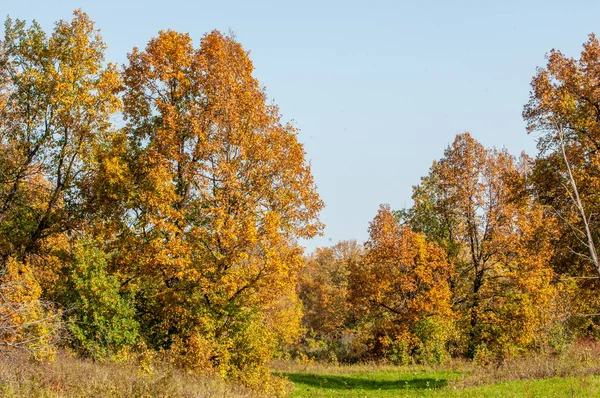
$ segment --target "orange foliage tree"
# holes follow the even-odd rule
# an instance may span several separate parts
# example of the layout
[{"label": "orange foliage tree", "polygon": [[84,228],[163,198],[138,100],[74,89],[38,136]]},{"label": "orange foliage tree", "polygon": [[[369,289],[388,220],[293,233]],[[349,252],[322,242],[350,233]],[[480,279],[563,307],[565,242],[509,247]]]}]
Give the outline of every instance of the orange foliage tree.
[{"label": "orange foliage tree", "polygon": [[355,306],[353,310],[365,316],[364,320],[370,324],[373,331],[372,352],[376,354],[388,354],[391,359],[406,361],[410,355],[421,360],[441,360],[445,352],[444,345],[447,339],[444,335],[450,326],[453,315],[451,304],[451,293],[449,281],[453,271],[443,249],[434,243],[428,241],[423,234],[417,233],[406,227],[400,228],[389,206],[381,206],[369,229],[369,239],[365,244],[365,253],[363,259],[351,266],[351,299]]},{"label": "orange foliage tree", "polygon": [[600,210],[598,196],[600,185],[600,126],[598,122],[600,115],[600,95],[597,82],[600,77],[600,42],[592,33],[584,44],[579,58],[569,57],[557,50],[553,50],[546,56],[547,62],[532,79],[529,102],[524,107],[523,116],[527,124],[527,133],[537,133],[539,137],[538,144],[539,151],[532,177],[533,187],[532,191],[539,201],[561,220],[559,234],[554,243],[556,250],[551,262],[556,272],[577,285],[569,300],[574,304],[566,316],[579,315],[570,319],[583,334],[598,334],[598,321],[597,314],[600,303],[598,297],[600,266],[598,258],[598,250],[600,226],[598,215]]}]

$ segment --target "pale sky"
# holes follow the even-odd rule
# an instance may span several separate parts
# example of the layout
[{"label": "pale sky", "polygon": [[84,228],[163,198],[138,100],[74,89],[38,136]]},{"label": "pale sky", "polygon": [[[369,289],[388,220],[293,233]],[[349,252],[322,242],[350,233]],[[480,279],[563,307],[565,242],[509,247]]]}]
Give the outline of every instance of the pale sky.
[{"label": "pale sky", "polygon": [[535,138],[526,134],[520,112],[528,99],[530,80],[537,66],[545,65],[544,56],[552,47],[577,57],[588,33],[600,31],[600,2],[586,1],[325,1],[165,1],[3,0],[1,10],[5,15],[29,21],[36,19],[48,31],[56,20],[71,18],[72,9],[81,8],[94,20],[108,46],[107,60],[121,64],[134,46],[142,47],[163,28],[189,33],[197,45],[204,33],[217,29],[225,32],[232,30],[245,49],[250,50],[256,76],[266,88],[268,95],[280,108],[284,121],[292,119],[301,130],[299,138],[304,144],[320,194],[326,205],[321,218],[327,226],[324,236],[303,243],[309,250],[345,239],[366,240],[369,223],[381,203],[389,203],[395,209],[410,206],[412,188],[458,133],[469,131],[486,146],[507,147],[514,155],[524,151],[535,155]]}]

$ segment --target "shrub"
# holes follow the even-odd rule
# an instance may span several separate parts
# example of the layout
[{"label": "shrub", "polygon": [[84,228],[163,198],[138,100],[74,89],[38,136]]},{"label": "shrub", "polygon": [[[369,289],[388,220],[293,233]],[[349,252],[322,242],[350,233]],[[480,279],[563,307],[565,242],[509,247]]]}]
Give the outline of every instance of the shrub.
[{"label": "shrub", "polygon": [[37,359],[53,359],[56,349],[56,344],[60,336],[61,326],[61,314],[52,303],[42,300],[41,295],[42,290],[28,265],[9,257],[6,263],[6,267],[0,281],[0,346],[3,353],[11,353],[16,350],[24,350]]},{"label": "shrub", "polygon": [[120,293],[120,284],[117,278],[107,273],[107,256],[90,241],[86,240],[75,245],[73,251],[73,263],[66,268],[67,274],[63,295],[71,308],[67,320],[68,327],[73,337],[73,346],[80,352],[95,359],[107,359],[123,352],[126,348],[134,345],[138,337],[138,324],[135,318],[135,310],[130,298]]}]

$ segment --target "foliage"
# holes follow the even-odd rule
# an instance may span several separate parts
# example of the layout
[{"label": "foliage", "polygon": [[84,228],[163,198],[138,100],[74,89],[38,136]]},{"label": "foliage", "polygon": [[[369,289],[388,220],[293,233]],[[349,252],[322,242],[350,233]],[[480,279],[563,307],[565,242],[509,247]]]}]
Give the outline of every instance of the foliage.
[{"label": "foliage", "polygon": [[74,338],[73,345],[85,355],[95,359],[105,359],[117,355],[125,349],[131,347],[136,343],[139,325],[135,319],[135,311],[131,298],[124,296],[120,294],[120,284],[117,278],[107,274],[107,256],[98,249],[93,242],[89,241],[77,242],[73,250],[73,264],[66,269],[67,275],[66,282],[62,296],[69,309],[67,320],[67,325]]},{"label": "foliage", "polygon": [[[596,36],[591,34],[585,43],[578,59],[571,58],[556,50],[552,50],[547,56],[547,64],[538,70],[531,82],[531,91],[529,101],[524,107],[523,116],[527,123],[527,131],[539,135],[538,147],[539,151],[531,179],[533,196],[561,220],[559,234],[553,242],[555,253],[550,262],[555,271],[571,282],[576,282],[575,286],[571,286],[572,296],[566,300],[574,305],[564,309],[564,319],[574,333],[581,335],[596,335],[598,317],[589,317],[584,314],[596,314],[599,303],[598,298],[598,270],[596,245],[598,241],[600,225],[598,221],[599,208],[600,160],[598,150],[600,143],[600,130],[598,122],[600,98],[597,88],[597,81],[600,69],[600,44]],[[573,187],[577,188],[576,196]]]},{"label": "foliage", "polygon": [[[413,190],[413,206],[396,211],[383,204],[369,227],[369,240],[362,245],[348,240],[305,257],[300,242],[322,232],[319,214],[323,207],[297,129],[283,118],[255,77],[250,55],[233,36],[210,31],[196,47],[188,34],[161,30],[142,50],[134,47],[122,69],[104,61],[105,44],[90,18],[78,9],[71,20],[58,22],[49,34],[39,24],[7,19],[0,49],[0,351],[13,354],[22,348],[39,359],[53,357],[63,320],[74,337],[67,343],[81,355],[98,360],[132,358],[134,348],[142,350],[141,369],[152,373],[152,358],[159,357],[191,373],[231,378],[270,395],[284,395],[287,383],[272,375],[267,364],[274,358],[296,355],[307,360],[322,359],[335,363],[377,359],[394,363],[444,363],[450,356],[471,358],[478,365],[514,361],[531,352],[566,354],[576,338],[600,338],[598,319],[600,262],[595,248],[600,230],[600,152],[600,42],[591,34],[578,60],[553,50],[532,80],[532,92],[523,113],[529,132],[539,133],[538,157],[513,156],[505,149],[486,148],[469,133],[459,134]],[[364,383],[351,377],[295,376],[302,385],[324,381],[338,387]],[[397,387],[395,380],[374,385]],[[164,390],[131,389],[143,394]]]},{"label": "foliage", "polygon": [[306,264],[301,273],[298,284],[298,294],[302,303],[303,313],[302,324],[305,329],[303,340],[304,351],[312,356],[325,357],[335,361],[348,361],[353,355],[355,350],[350,346],[353,339],[351,330],[353,326],[355,316],[348,301],[350,264],[359,261],[363,249],[354,241],[343,241],[331,247],[317,249],[313,255],[306,259]]},{"label": "foliage", "polygon": [[[121,74],[113,64],[104,64],[104,44],[88,15],[76,10],[72,21],[59,21],[49,37],[38,24],[8,19],[0,53],[0,145],[0,266],[6,268],[9,257],[36,269],[44,293],[66,306],[74,345],[81,353],[103,359],[132,345],[138,337],[150,348],[178,353],[187,358],[179,363],[203,363],[203,371],[215,370],[254,385],[270,378],[265,364],[279,347],[297,337],[300,326],[300,309],[295,293],[296,278],[302,263],[302,249],[295,240],[315,236],[322,228],[317,216],[322,206],[294,126],[282,123],[277,106],[267,104],[266,94],[252,74],[253,67],[247,53],[235,39],[215,32],[206,35],[196,50],[188,35],[165,30],[142,51],[135,48]],[[110,118],[121,110],[126,123],[121,129]]]},{"label": "foliage", "polygon": [[431,359],[425,352],[434,348],[427,347],[428,343],[444,345],[444,340],[438,341],[429,338],[422,330],[426,323],[434,324],[439,322],[442,329],[449,327],[453,317],[449,280],[452,274],[451,264],[447,260],[445,252],[435,244],[426,240],[425,236],[406,227],[400,228],[388,206],[382,206],[370,226],[370,238],[365,244],[365,254],[361,261],[352,266],[350,274],[350,295],[356,311],[360,311],[364,316],[364,320],[371,320],[374,338],[372,355],[380,355],[391,350],[396,361],[404,362],[406,357],[421,352],[420,360]]},{"label": "foliage", "polygon": [[41,289],[35,278],[31,269],[25,264],[18,262],[10,257],[6,263],[6,268],[0,280],[0,351],[3,355],[12,354],[16,351],[26,351],[37,360],[45,360],[54,358],[61,331],[61,314],[52,304],[41,298]]},{"label": "foliage", "polygon": [[[238,42],[215,31],[206,35],[195,50],[189,35],[163,30],[141,51],[135,48],[124,71],[124,115],[127,126],[108,140],[98,154],[98,170],[92,192],[97,209],[93,222],[93,233],[106,242],[108,251],[114,254],[110,266],[130,291],[135,292],[142,335],[150,347],[179,352],[225,374],[236,377],[257,372],[266,375],[265,363],[273,356],[278,344],[288,341],[299,334],[299,313],[295,298],[296,278],[302,263],[302,251],[294,239],[313,237],[322,228],[316,217],[322,205],[315,190],[311,173],[294,128],[281,122],[277,107],[266,104],[266,95],[252,75],[252,63]],[[187,345],[186,341],[198,341],[199,346]]]},{"label": "foliage", "polygon": [[434,163],[421,185],[414,188],[414,207],[408,211],[409,217],[407,223],[444,247],[456,273],[452,283],[454,306],[459,314],[460,329],[467,331],[458,343],[459,352],[464,348],[467,355],[473,357],[477,351],[487,350],[496,356],[514,355],[519,350],[532,348],[543,341],[539,332],[547,326],[551,316],[554,291],[552,282],[553,274],[548,262],[553,254],[552,241],[555,228],[554,220],[529,196],[523,192],[526,187],[530,160],[523,156],[519,162],[504,150],[486,149],[469,134],[457,135],[455,140],[446,150],[442,159]]}]

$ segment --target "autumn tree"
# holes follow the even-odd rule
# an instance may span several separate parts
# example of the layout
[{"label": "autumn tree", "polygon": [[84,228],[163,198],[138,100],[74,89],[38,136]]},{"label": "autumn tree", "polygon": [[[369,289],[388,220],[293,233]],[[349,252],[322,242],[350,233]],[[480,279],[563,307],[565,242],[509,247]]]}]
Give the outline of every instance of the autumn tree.
[{"label": "autumn tree", "polygon": [[0,228],[2,232],[1,255],[4,261],[11,255],[22,259],[40,251],[45,238],[77,227],[77,219],[80,215],[80,192],[89,174],[88,161],[99,139],[109,128],[111,115],[119,109],[120,101],[116,94],[120,84],[119,75],[114,65],[104,66],[104,44],[89,17],[83,12],[75,11],[72,21],[59,21],[49,38],[35,22],[29,27],[22,21],[8,19],[5,25],[5,36],[1,50],[0,96],[2,104],[0,121]]},{"label": "autumn tree", "polygon": [[413,231],[407,227],[400,227],[388,205],[382,205],[369,228],[369,239],[365,244],[365,253],[362,259],[351,267],[350,279],[351,287],[351,300],[355,306],[354,311],[363,315],[373,330],[372,353],[381,355],[387,353],[392,359],[406,361],[408,356],[412,356],[419,360],[441,360],[445,352],[444,345],[448,336],[443,336],[449,327],[453,315],[449,280],[453,272],[444,250],[434,243],[427,240],[424,235]]},{"label": "autumn tree", "polygon": [[[540,212],[526,198],[519,203],[517,194],[525,183],[525,157],[520,167],[513,157],[504,150],[486,149],[469,134],[465,133],[457,136],[455,140],[446,150],[442,159],[433,163],[428,176],[424,177],[420,185],[414,188],[414,206],[406,213],[407,223],[444,247],[455,268],[456,274],[452,281],[455,307],[462,316],[464,324],[467,356],[473,357],[479,347],[496,346],[502,352],[506,347],[497,344],[504,335],[493,331],[489,326],[504,322],[508,325],[516,319],[507,308],[518,309],[518,305],[509,305],[507,284],[515,287],[535,274],[529,274],[527,268],[532,256],[541,256],[535,267],[543,267],[547,251],[539,253],[518,251],[530,246],[529,239],[536,239],[536,234],[524,236],[523,231],[540,228],[547,219],[540,216],[533,216]],[[552,276],[542,269],[538,286],[541,292],[546,292]],[[538,248],[551,249],[540,240]],[[520,239],[526,239],[520,247],[515,246]],[[507,326],[507,330],[515,330],[513,326]],[[495,321],[491,320],[492,315],[496,316]]]},{"label": "autumn tree", "polygon": [[493,258],[495,264],[487,282],[487,287],[483,296],[491,299],[482,315],[483,333],[482,337],[485,347],[500,357],[508,357],[521,354],[529,350],[552,349],[557,345],[556,339],[563,339],[555,329],[562,316],[558,311],[560,297],[555,274],[551,266],[551,260],[555,252],[555,244],[558,234],[558,222],[530,193],[529,180],[533,161],[527,155],[522,156],[512,169],[503,173],[502,178],[510,196],[505,204],[510,217],[502,221],[506,226],[498,240],[499,247]]},{"label": "autumn tree", "polygon": [[597,87],[597,81],[600,75],[600,45],[595,35],[590,35],[578,60],[563,55],[560,51],[552,50],[547,56],[547,65],[543,68],[539,68],[531,83],[532,90],[528,104],[524,108],[523,116],[527,122],[528,133],[539,133],[536,183],[539,188],[537,192],[542,202],[552,207],[566,223],[573,238],[570,243],[578,255],[587,257],[596,274],[600,273],[595,246],[597,238],[598,223],[596,218],[598,199],[599,169],[600,127],[598,123],[600,98]]},{"label": "autumn tree", "polygon": [[591,33],[578,59],[568,57],[556,49],[547,54],[547,64],[538,70],[531,82],[531,91],[529,101],[524,107],[523,116],[527,123],[527,132],[538,134],[538,154],[532,180],[534,184],[533,191],[539,201],[561,220],[560,236],[555,243],[556,250],[551,262],[557,273],[561,274],[563,281],[576,282],[577,288],[571,301],[575,304],[568,314],[577,316],[570,321],[577,323],[583,332],[597,334],[598,290],[598,277],[600,270],[597,247],[600,227],[598,220],[599,204],[598,189],[600,182],[600,156],[598,150],[600,146],[600,96],[598,92],[598,79],[600,75],[600,45],[595,35]]},{"label": "autumn tree", "polygon": [[[27,281],[27,288],[33,296],[24,295],[22,304],[45,302],[47,289],[55,284],[57,271],[61,264],[58,253],[65,248],[69,233],[81,229],[85,218],[83,213],[84,197],[82,193],[92,173],[90,166],[92,156],[101,138],[110,131],[110,116],[120,109],[120,101],[117,95],[120,84],[119,74],[114,65],[104,63],[105,45],[89,17],[81,11],[75,11],[71,21],[59,21],[50,35],[46,34],[36,22],[27,27],[25,21],[6,19],[4,40],[0,44],[0,271],[4,290],[15,284],[8,264],[17,264],[21,274],[32,276]],[[43,306],[36,303],[41,312]]]},{"label": "autumn tree", "polygon": [[[494,171],[489,152],[469,134],[465,133],[457,136],[452,145],[447,148],[442,159],[433,165],[429,176],[425,177],[421,186],[415,188],[415,224],[421,223],[429,225],[419,219],[426,216],[433,210],[433,218],[443,225],[433,230],[442,233],[440,237],[433,236],[450,247],[458,244],[461,251],[466,248],[464,257],[461,252],[455,253],[457,277],[455,281],[455,290],[458,294],[457,302],[469,311],[469,355],[473,356],[475,347],[479,342],[479,320],[481,297],[481,289],[492,266],[492,256],[499,246],[497,239],[493,239],[501,236],[498,230],[504,226],[499,222],[504,218],[503,205],[506,199],[502,197],[501,182],[498,168]],[[505,158],[497,160],[510,160]]]},{"label": "autumn tree", "polygon": [[[277,106],[267,104],[266,94],[252,74],[253,67],[247,53],[235,39],[215,31],[205,35],[197,49],[188,35],[168,30],[160,32],[143,50],[134,49],[124,70],[124,114],[126,125],[98,157],[98,174],[93,184],[95,193],[97,233],[108,244],[105,250],[118,252],[110,268],[122,277],[123,286],[136,292],[143,333],[150,344],[156,348],[179,350],[189,359],[198,354],[198,360],[227,374],[235,375],[243,370],[269,373],[262,365],[272,354],[272,343],[295,336],[299,327],[299,304],[295,298],[296,278],[302,264],[302,251],[295,239],[312,237],[322,229],[317,217],[322,206],[294,126],[282,123]],[[280,322],[271,322],[279,313],[285,313]],[[255,346],[256,351],[244,354],[245,347]]]}]

